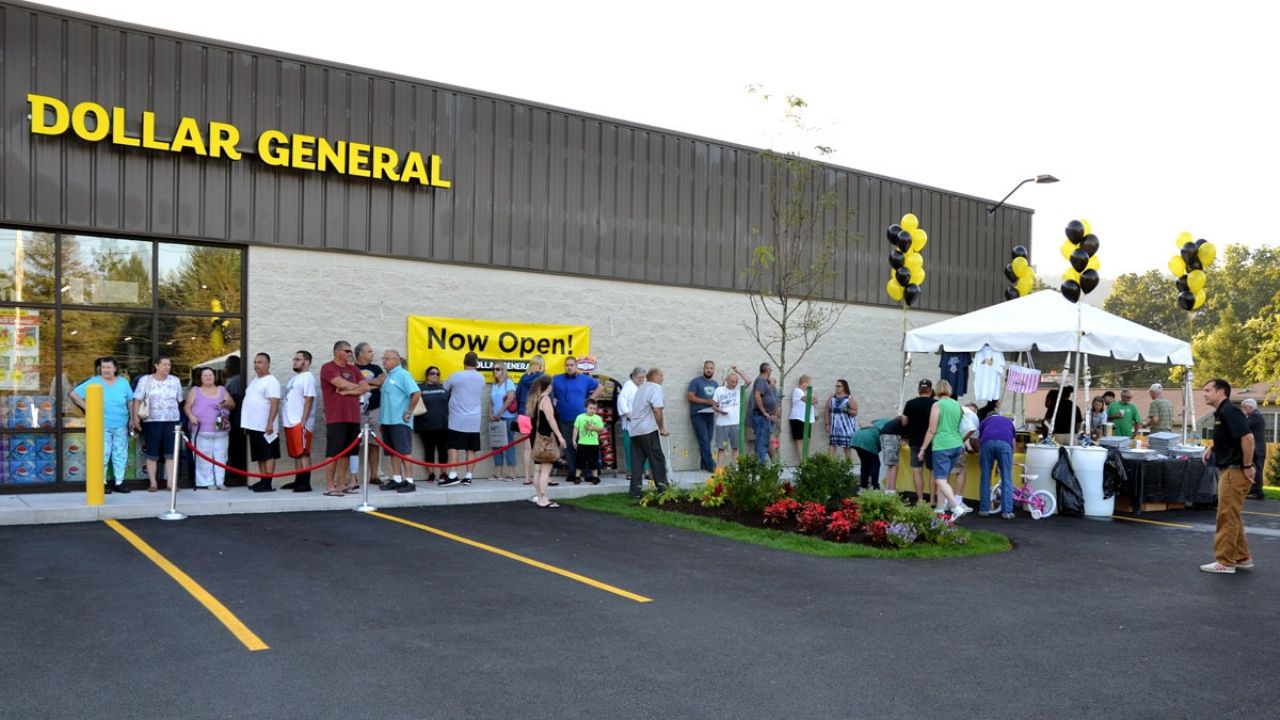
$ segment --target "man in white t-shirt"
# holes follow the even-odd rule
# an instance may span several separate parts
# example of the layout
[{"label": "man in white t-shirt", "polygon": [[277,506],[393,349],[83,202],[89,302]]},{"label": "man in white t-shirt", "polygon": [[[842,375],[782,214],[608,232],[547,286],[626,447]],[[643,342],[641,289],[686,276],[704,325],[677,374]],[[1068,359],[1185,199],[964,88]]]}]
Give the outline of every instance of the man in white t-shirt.
[{"label": "man in white t-shirt", "polygon": [[[279,457],[279,414],[282,391],[279,381],[270,374],[270,357],[265,353],[258,353],[254,360],[255,377],[246,388],[241,417],[241,427],[246,431],[250,452],[250,459],[257,462],[259,473],[274,474],[276,461]],[[249,488],[255,492],[269,492],[274,490],[271,478],[261,478]]]},{"label": "man in white t-shirt", "polygon": [[[317,409],[317,380],[310,370],[313,355],[305,350],[298,350],[293,357],[294,374],[285,385],[281,413],[287,453],[293,459],[294,470],[310,466],[313,432]],[[291,489],[295,492],[308,492],[312,491],[310,471],[297,473],[294,480],[284,485],[281,489]]]},{"label": "man in white t-shirt", "polygon": [[716,469],[724,468],[726,455],[731,458],[730,463],[737,464],[739,451],[740,401],[739,378],[749,380],[733,365],[725,379],[725,384],[716,389],[713,396],[716,412],[714,435],[714,444],[716,448]]},{"label": "man in white t-shirt", "polygon": [[631,498],[638,499],[643,496],[643,466],[646,459],[653,474],[655,484],[660,491],[667,487],[667,461],[661,445],[660,437],[670,435],[665,425],[663,410],[665,405],[662,384],[664,376],[660,368],[648,369],[645,383],[639,386],[631,408],[630,425],[632,452],[632,469],[629,493]]}]

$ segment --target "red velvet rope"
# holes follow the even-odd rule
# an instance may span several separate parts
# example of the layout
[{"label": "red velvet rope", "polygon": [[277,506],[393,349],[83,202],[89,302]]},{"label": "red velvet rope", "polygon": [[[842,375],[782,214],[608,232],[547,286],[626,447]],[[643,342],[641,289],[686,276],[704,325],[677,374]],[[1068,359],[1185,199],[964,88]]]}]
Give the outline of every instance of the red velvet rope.
[{"label": "red velvet rope", "polygon": [[298,474],[315,470],[345,459],[348,453],[360,443],[361,438],[357,437],[350,445],[336,456],[318,464],[308,467],[281,473],[267,474],[251,472],[228,466],[203,453],[184,435],[185,445],[198,457],[218,467],[231,472],[248,477],[269,479],[292,476]]},{"label": "red velvet rope", "polygon": [[459,467],[476,463],[494,456],[528,439],[529,435],[523,435],[505,446],[491,451],[472,460],[453,463],[429,463],[411,458],[396,451],[388,446],[375,434],[370,433],[374,440],[384,451],[404,461],[417,466],[432,468],[442,468]]}]

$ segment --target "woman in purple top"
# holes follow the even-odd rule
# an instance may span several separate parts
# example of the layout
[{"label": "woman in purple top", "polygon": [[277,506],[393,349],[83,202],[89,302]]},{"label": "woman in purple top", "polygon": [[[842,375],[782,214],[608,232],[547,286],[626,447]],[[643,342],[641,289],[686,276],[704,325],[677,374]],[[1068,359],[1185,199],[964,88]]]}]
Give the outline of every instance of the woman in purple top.
[{"label": "woman in purple top", "polygon": [[[229,440],[229,411],[235,407],[235,401],[223,386],[217,385],[215,372],[210,367],[198,368],[199,385],[191,388],[184,406],[196,447],[202,453],[224,464],[227,460]],[[195,489],[207,489],[226,490],[224,483],[224,469],[196,456]]]},{"label": "woman in purple top", "polygon": [[989,516],[994,512],[990,505],[990,482],[993,465],[998,463],[1001,475],[1001,514],[1004,519],[1014,518],[1012,476],[1013,449],[1015,442],[1015,427],[1012,420],[997,413],[998,401],[992,401],[979,409],[980,495],[979,516]]}]

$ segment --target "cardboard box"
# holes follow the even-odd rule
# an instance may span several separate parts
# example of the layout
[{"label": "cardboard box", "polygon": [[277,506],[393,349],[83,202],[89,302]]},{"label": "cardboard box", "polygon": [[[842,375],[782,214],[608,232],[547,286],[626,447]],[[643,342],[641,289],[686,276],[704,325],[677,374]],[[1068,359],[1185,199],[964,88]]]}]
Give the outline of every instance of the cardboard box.
[{"label": "cardboard box", "polygon": [[11,460],[7,463],[8,467],[9,484],[34,484],[40,482],[36,469],[36,463],[32,460]]}]

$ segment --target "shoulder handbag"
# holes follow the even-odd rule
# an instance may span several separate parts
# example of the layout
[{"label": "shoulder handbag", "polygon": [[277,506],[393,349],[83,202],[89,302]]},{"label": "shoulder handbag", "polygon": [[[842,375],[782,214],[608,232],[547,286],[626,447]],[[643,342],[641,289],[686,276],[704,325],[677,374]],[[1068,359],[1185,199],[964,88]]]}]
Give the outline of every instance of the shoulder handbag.
[{"label": "shoulder handbag", "polygon": [[426,414],[427,410],[424,402],[420,393],[418,400],[412,408],[412,416],[417,417]]},{"label": "shoulder handbag", "polygon": [[141,380],[140,385],[145,384],[146,389],[142,392],[136,413],[138,420],[145,420],[150,416],[149,399],[149,394],[151,383],[151,379],[149,375]]},{"label": "shoulder handbag", "polygon": [[559,460],[561,455],[561,449],[553,435],[548,435],[536,434],[532,453],[534,461],[538,463],[553,463]]}]

